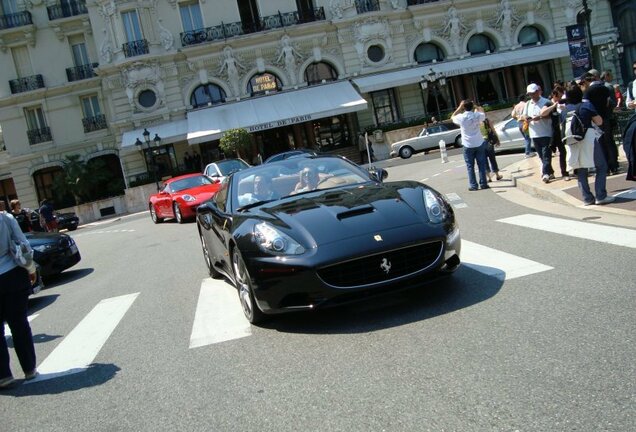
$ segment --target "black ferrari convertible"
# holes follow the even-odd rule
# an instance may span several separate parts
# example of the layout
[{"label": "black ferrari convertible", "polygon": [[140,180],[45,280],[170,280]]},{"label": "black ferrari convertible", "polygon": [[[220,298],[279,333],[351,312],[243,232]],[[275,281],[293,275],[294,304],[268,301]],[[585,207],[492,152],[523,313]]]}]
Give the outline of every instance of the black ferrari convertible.
[{"label": "black ferrari convertible", "polygon": [[226,178],[217,195],[197,208],[197,224],[205,260],[212,278],[226,276],[235,284],[246,318],[254,324],[269,314],[305,310],[337,305],[401,289],[416,287],[453,271],[460,265],[460,235],[452,207],[441,194],[424,184],[415,181],[383,182],[387,172],[381,169],[370,172],[341,157],[319,156],[283,160],[239,171]]}]

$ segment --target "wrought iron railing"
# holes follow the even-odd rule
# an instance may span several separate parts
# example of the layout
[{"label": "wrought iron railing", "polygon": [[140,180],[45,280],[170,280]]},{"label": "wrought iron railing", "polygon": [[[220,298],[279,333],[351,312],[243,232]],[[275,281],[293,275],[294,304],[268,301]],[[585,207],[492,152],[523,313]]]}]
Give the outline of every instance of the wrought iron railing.
[{"label": "wrought iron railing", "polygon": [[380,10],[379,0],[356,0],[355,2],[357,13],[359,14],[376,11]]},{"label": "wrought iron railing", "polygon": [[257,22],[251,23],[233,22],[235,23],[222,23],[219,25],[180,33],[182,46],[187,46],[207,42],[225,39],[251,33],[316,21],[325,19],[324,8],[320,7],[301,15],[298,11],[281,13],[264,17]]},{"label": "wrought iron railing", "polygon": [[431,3],[441,1],[439,0],[407,0],[407,4],[408,6],[419,5],[427,3]]},{"label": "wrought iron railing", "polygon": [[41,74],[15,79],[9,81],[11,93],[14,94],[34,90],[45,87],[42,75]]},{"label": "wrought iron railing", "polygon": [[4,15],[0,15],[0,30],[28,25],[33,24],[32,19],[31,13],[28,11],[23,11],[17,13]]},{"label": "wrought iron railing", "polygon": [[27,134],[29,142],[31,145],[49,141],[52,141],[52,137],[51,132],[49,127],[43,127],[43,128],[27,130]]},{"label": "wrought iron railing", "polygon": [[67,68],[66,69],[67,78],[69,82],[77,81],[95,77],[96,75],[94,68],[98,67],[99,63],[91,63],[93,64],[88,64]]},{"label": "wrought iron railing", "polygon": [[47,9],[49,20],[54,20],[78,15],[87,14],[88,12],[85,1],[81,0],[71,0],[63,4],[58,4],[46,7]]},{"label": "wrought iron railing", "polygon": [[142,39],[122,44],[122,47],[125,57],[130,57],[137,56],[150,53],[149,52],[147,39]]},{"label": "wrought iron railing", "polygon": [[83,118],[82,121],[85,133],[91,132],[107,128],[106,118],[104,114],[95,116]]}]

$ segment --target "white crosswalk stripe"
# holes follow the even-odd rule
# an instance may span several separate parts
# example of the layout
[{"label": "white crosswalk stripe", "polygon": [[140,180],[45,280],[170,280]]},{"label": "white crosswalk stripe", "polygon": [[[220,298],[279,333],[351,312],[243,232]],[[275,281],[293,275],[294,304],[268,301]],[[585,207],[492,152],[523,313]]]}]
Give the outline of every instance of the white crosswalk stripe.
[{"label": "white crosswalk stripe", "polygon": [[498,220],[500,222],[532,229],[550,232],[568,236],[621,246],[632,248],[636,248],[636,230],[611,226],[597,224],[539,215],[527,214],[507,218]]},{"label": "white crosswalk stripe", "polygon": [[244,316],[236,290],[233,286],[219,280],[206,279],[202,282],[192,330],[189,347],[194,348],[240,338],[251,335],[251,326]]},{"label": "white crosswalk stripe", "polygon": [[553,269],[552,267],[524,258],[462,239],[461,258],[463,264],[480,272],[490,276],[494,276],[504,280],[508,280]]},{"label": "white crosswalk stripe", "polygon": [[118,324],[139,294],[135,293],[103,300],[96,305],[84,318],[62,341],[38,367],[41,376],[27,383],[37,382],[84,371],[91,364]]}]

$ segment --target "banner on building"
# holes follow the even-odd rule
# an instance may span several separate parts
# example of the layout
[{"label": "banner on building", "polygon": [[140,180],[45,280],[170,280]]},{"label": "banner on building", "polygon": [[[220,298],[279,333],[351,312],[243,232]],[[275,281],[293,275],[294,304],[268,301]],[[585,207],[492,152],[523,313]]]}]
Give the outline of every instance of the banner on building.
[{"label": "banner on building", "polygon": [[573,76],[576,78],[588,71],[591,67],[591,56],[587,41],[586,33],[584,25],[571,25],[566,27],[566,30],[570,57],[572,65]]}]

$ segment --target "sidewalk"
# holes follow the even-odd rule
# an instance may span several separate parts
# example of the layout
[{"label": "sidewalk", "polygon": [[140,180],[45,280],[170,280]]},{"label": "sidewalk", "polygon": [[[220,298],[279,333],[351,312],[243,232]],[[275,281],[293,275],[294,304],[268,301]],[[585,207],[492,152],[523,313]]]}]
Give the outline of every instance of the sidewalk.
[{"label": "sidewalk", "polygon": [[[560,173],[558,157],[553,157],[552,166],[555,171],[556,179],[546,184],[541,180],[541,162],[538,156],[522,160],[509,166],[504,169],[506,176],[510,175],[513,183],[518,189],[530,195],[544,200],[581,208],[623,215],[636,216],[636,182],[626,180],[627,162],[621,147],[619,157],[619,164],[621,168],[621,174],[607,177],[607,189],[608,195],[615,196],[617,200],[611,204],[584,206],[578,187],[576,177],[572,177],[570,181],[566,181],[556,174]],[[594,175],[590,175],[589,181],[592,192],[594,191]]]}]

